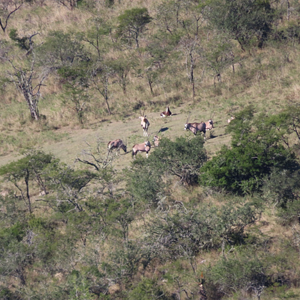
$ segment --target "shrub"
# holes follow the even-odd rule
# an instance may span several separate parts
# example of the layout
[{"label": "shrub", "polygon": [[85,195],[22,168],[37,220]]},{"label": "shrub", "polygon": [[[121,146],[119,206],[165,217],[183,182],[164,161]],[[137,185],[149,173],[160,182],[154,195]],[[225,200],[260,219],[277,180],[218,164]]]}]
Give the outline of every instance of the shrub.
[{"label": "shrub", "polygon": [[157,247],[157,253],[162,258],[176,259],[179,257],[191,258],[198,254],[200,251],[220,247],[224,250],[226,243],[233,245],[244,243],[244,228],[248,225],[253,224],[258,218],[260,211],[253,203],[244,203],[238,204],[228,203],[220,207],[209,205],[204,205],[198,209],[186,210],[156,214],[156,218],[152,221],[148,223],[147,231],[153,245]]},{"label": "shrub", "polygon": [[200,168],[207,160],[206,150],[204,148],[204,141],[201,136],[197,136],[190,139],[183,137],[179,137],[174,141],[165,138],[161,140],[158,148],[149,156],[148,164],[152,169],[161,174],[172,175],[180,179],[180,182],[190,185],[196,184],[198,181],[198,177],[200,174]]},{"label": "shrub", "polygon": [[157,283],[155,280],[151,279],[143,278],[134,288],[134,289],[129,292],[126,299],[131,300],[139,299],[141,300],[156,299],[160,299],[164,300],[171,299],[165,295],[161,288]]},{"label": "shrub", "polygon": [[236,257],[232,257],[228,259],[220,259],[215,266],[212,267],[209,271],[209,279],[217,285],[219,290],[226,294],[241,290],[248,293],[257,295],[257,299],[260,299],[260,296],[268,283],[268,277],[266,271],[267,269],[264,264],[262,260],[257,257],[252,257],[248,255],[237,255]]},{"label": "shrub", "polygon": [[261,114],[254,119],[254,111],[252,107],[248,107],[237,115],[235,120],[228,127],[228,132],[232,133],[232,139],[231,148],[224,146],[218,154],[201,168],[201,175],[200,182],[204,185],[221,188],[232,192],[241,194],[252,193],[256,191],[261,191],[264,177],[272,173],[274,169],[279,171],[288,170],[292,172],[299,168],[298,164],[293,153],[284,144],[282,137],[285,131],[279,131],[275,124],[266,116]]},{"label": "shrub", "polygon": [[215,0],[209,1],[208,7],[204,11],[204,15],[217,29],[226,31],[231,34],[232,38],[239,42],[242,49],[247,46],[251,45],[251,43],[256,42],[260,48],[261,47],[271,31],[272,25],[274,21],[274,9],[272,9],[269,1],[251,0],[240,0],[236,1],[224,0]]},{"label": "shrub", "polygon": [[130,170],[127,170],[127,188],[133,195],[137,199],[145,201],[149,203],[158,203],[162,197],[166,183],[166,176],[178,177],[181,183],[191,185],[198,183],[199,169],[207,159],[206,151],[203,146],[204,142],[202,137],[197,136],[190,139],[181,136],[174,141],[164,138],[160,140],[160,144],[150,156],[148,159],[139,158],[134,161]]}]

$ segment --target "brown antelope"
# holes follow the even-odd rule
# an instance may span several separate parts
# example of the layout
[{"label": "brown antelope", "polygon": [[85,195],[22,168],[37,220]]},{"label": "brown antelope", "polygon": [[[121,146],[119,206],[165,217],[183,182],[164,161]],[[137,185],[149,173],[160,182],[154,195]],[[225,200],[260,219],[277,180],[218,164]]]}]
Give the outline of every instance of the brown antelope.
[{"label": "brown antelope", "polygon": [[188,123],[188,121],[189,117],[186,124],[185,125],[184,131],[185,130],[190,130],[195,135],[196,135],[198,131],[203,132],[204,134],[204,140],[206,137],[206,126],[205,122],[195,123]]},{"label": "brown antelope", "polygon": [[151,145],[149,141],[146,141],[146,142],[139,144],[134,145],[132,149],[132,157],[135,158],[137,153],[140,152],[146,152],[146,157],[148,157],[148,151],[149,153],[151,149]]},{"label": "brown antelope", "polygon": [[172,113],[169,108],[169,105],[168,107],[167,105],[166,110],[167,111],[161,112],[160,116],[163,117],[171,116],[172,114]]},{"label": "brown antelope", "polygon": [[114,149],[118,149],[117,150],[119,153],[120,149],[124,149],[122,150],[126,153],[127,152],[127,148],[126,146],[121,139],[118,139],[108,142],[107,147],[109,152],[110,152]]},{"label": "brown antelope", "polygon": [[156,134],[153,139],[154,146],[157,147],[159,146],[160,139]]},{"label": "brown antelope", "polygon": [[141,119],[141,125],[143,129],[143,136],[148,136],[148,129],[150,125],[150,123],[147,118],[146,115],[142,114],[143,115],[138,118]]}]

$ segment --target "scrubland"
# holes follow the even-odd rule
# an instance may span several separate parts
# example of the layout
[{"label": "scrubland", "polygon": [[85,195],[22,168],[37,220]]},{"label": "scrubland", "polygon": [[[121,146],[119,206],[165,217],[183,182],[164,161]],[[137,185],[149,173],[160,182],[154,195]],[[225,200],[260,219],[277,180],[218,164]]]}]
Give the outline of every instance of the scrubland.
[{"label": "scrubland", "polygon": [[[1,191],[0,202],[0,299],[292,299],[300,299],[300,264],[299,134],[300,14],[299,2],[236,1],[237,8],[229,1],[135,1],[92,0],[70,1],[28,0],[7,19],[7,29],[0,31],[0,87],[1,99],[0,138]],[[155,134],[162,140],[158,148],[152,147],[148,160],[142,152],[133,160],[130,152],[134,144],[152,140]],[[213,118],[215,128],[203,137],[184,130],[184,123],[206,121]],[[115,151],[107,152],[107,143],[120,137],[127,146],[127,153]],[[0,16],[2,25],[19,0],[1,4]],[[139,118],[144,113],[150,121],[149,137],[143,136]],[[37,103],[36,119],[30,111],[26,92]],[[174,115],[166,118],[159,117],[168,105]],[[246,7],[250,12],[244,19],[231,11],[245,11]],[[231,124],[226,120],[235,117]]]}]

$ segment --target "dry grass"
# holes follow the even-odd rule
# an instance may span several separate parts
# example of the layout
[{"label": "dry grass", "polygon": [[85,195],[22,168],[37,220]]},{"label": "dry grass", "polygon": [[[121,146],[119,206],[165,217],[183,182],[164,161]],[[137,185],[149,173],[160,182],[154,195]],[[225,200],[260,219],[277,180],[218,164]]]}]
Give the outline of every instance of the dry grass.
[{"label": "dry grass", "polygon": [[[98,140],[101,146],[101,155],[105,156],[108,141],[119,138],[127,143],[128,152],[134,144],[144,142],[147,138],[143,137],[139,118],[140,110],[145,112],[150,121],[149,140],[162,129],[160,136],[172,139],[181,136],[193,137],[193,133],[184,131],[184,125],[189,115],[189,121],[206,121],[213,117],[215,128],[208,136],[205,147],[210,158],[218,152],[223,145],[229,145],[231,137],[225,133],[228,118],[249,104],[254,105],[257,111],[264,111],[270,114],[277,113],[288,104],[297,102],[300,95],[299,75],[300,65],[299,46],[289,47],[281,45],[276,48],[269,46],[261,50],[239,53],[242,66],[236,65],[234,74],[229,66],[222,75],[222,81],[214,86],[214,77],[208,75],[200,82],[202,70],[196,68],[196,98],[191,98],[191,87],[186,77],[184,58],[178,65],[176,72],[164,75],[154,86],[154,96],[151,95],[145,78],[136,77],[133,73],[129,75],[129,83],[126,96],[117,84],[111,82],[111,93],[110,104],[114,113],[109,117],[101,95],[91,91],[90,109],[86,114],[83,127],[78,121],[70,105],[61,105],[65,96],[61,84],[55,76],[50,76],[42,90],[43,96],[40,103],[40,113],[48,118],[43,122],[35,123],[29,119],[29,112],[22,96],[11,86],[7,86],[0,103],[1,113],[0,124],[2,145],[0,149],[0,167],[21,157],[19,152],[27,148],[36,148],[53,154],[67,164],[77,167],[74,163],[76,157],[81,156],[84,149],[95,148]],[[97,15],[103,16],[116,24],[116,17],[126,10],[135,7],[147,7],[151,15],[155,15],[155,8],[160,1],[133,0],[135,1],[123,1],[112,9],[104,8],[104,1],[98,1],[96,11],[75,10],[73,12],[62,6],[58,6],[54,1],[48,1],[46,6],[34,8],[28,5],[10,20],[9,27],[17,29],[20,36],[32,34],[37,31],[41,34],[36,37],[37,43],[42,41],[51,30],[58,30],[66,32],[82,31],[88,28],[87,20]],[[285,250],[284,242],[291,238],[293,232],[280,225],[273,211],[267,210],[258,224],[258,229],[272,240],[271,253],[277,254]],[[185,202],[196,201],[221,205],[220,198],[224,201],[224,195],[204,195],[201,187],[190,189],[174,184],[172,188],[173,194],[177,201]],[[199,270],[218,260],[220,255],[218,250],[200,254],[196,259]],[[114,158],[113,167],[119,171],[130,166],[132,159],[130,154],[124,154],[121,150],[121,155]],[[143,229],[143,221],[137,220],[130,227],[129,238],[134,239],[140,235]],[[115,50],[108,54],[110,58],[116,58],[122,55],[134,56],[142,60],[141,54],[127,50],[120,53]],[[160,118],[160,112],[164,110],[168,103],[174,115],[169,118]],[[99,262],[111,251],[109,244],[102,244]],[[282,299],[265,295],[261,300]],[[89,240],[88,247],[93,247],[98,243]],[[155,32],[155,26],[150,25],[149,32]],[[2,38],[9,41],[8,32]],[[5,72],[5,67],[0,65],[0,71]],[[299,289],[293,289],[294,292],[299,294]],[[161,268],[169,268],[168,263]],[[61,275],[57,275],[57,280],[61,280]],[[165,289],[172,290],[173,286]],[[137,108],[140,103],[142,108]],[[156,150],[152,148],[150,153]]]}]

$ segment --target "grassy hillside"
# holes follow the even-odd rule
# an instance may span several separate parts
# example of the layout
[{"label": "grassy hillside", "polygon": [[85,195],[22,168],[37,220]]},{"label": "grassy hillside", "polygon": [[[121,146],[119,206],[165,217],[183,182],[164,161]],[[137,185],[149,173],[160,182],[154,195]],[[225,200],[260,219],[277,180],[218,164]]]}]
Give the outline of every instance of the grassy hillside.
[{"label": "grassy hillside", "polygon": [[[289,299],[300,299],[299,246],[299,186],[297,169],[285,168],[276,173],[275,162],[264,176],[254,175],[248,180],[257,182],[257,189],[234,190],[222,185],[214,186],[211,178],[203,183],[203,167],[216,156],[221,170],[223,158],[242,144],[249,150],[274,138],[265,151],[276,148],[279,158],[286,152],[295,166],[299,160],[299,140],[297,133],[300,63],[299,25],[300,9],[298,2],[237,1],[236,11],[248,9],[249,15],[230,13],[231,1],[125,1],[95,0],[67,1],[33,0],[29,1],[10,1],[0,4],[0,20],[8,26],[0,32],[0,115],[0,173],[2,177],[0,205],[0,299]],[[134,144],[153,139],[154,134],[163,140],[161,148],[152,147],[148,161],[143,152],[134,163],[130,153],[108,154],[106,146],[109,141],[120,138],[126,143],[129,153]],[[203,146],[201,137],[183,129],[187,119],[192,123],[213,119],[215,128],[209,132]],[[242,132],[240,144],[230,143],[239,135],[239,127],[229,127],[227,120],[233,116],[249,131],[245,145]],[[149,138],[143,137],[139,116],[145,113],[150,121]],[[37,119],[32,117],[25,94],[38,102]],[[167,105],[174,115],[167,118],[159,117]],[[246,107],[253,109],[254,116],[248,119],[243,111]],[[285,119],[286,115],[295,117],[295,128]],[[240,157],[236,157],[236,169],[231,174],[238,172]],[[193,180],[185,180],[187,173]],[[253,12],[256,21],[250,20]]]}]

